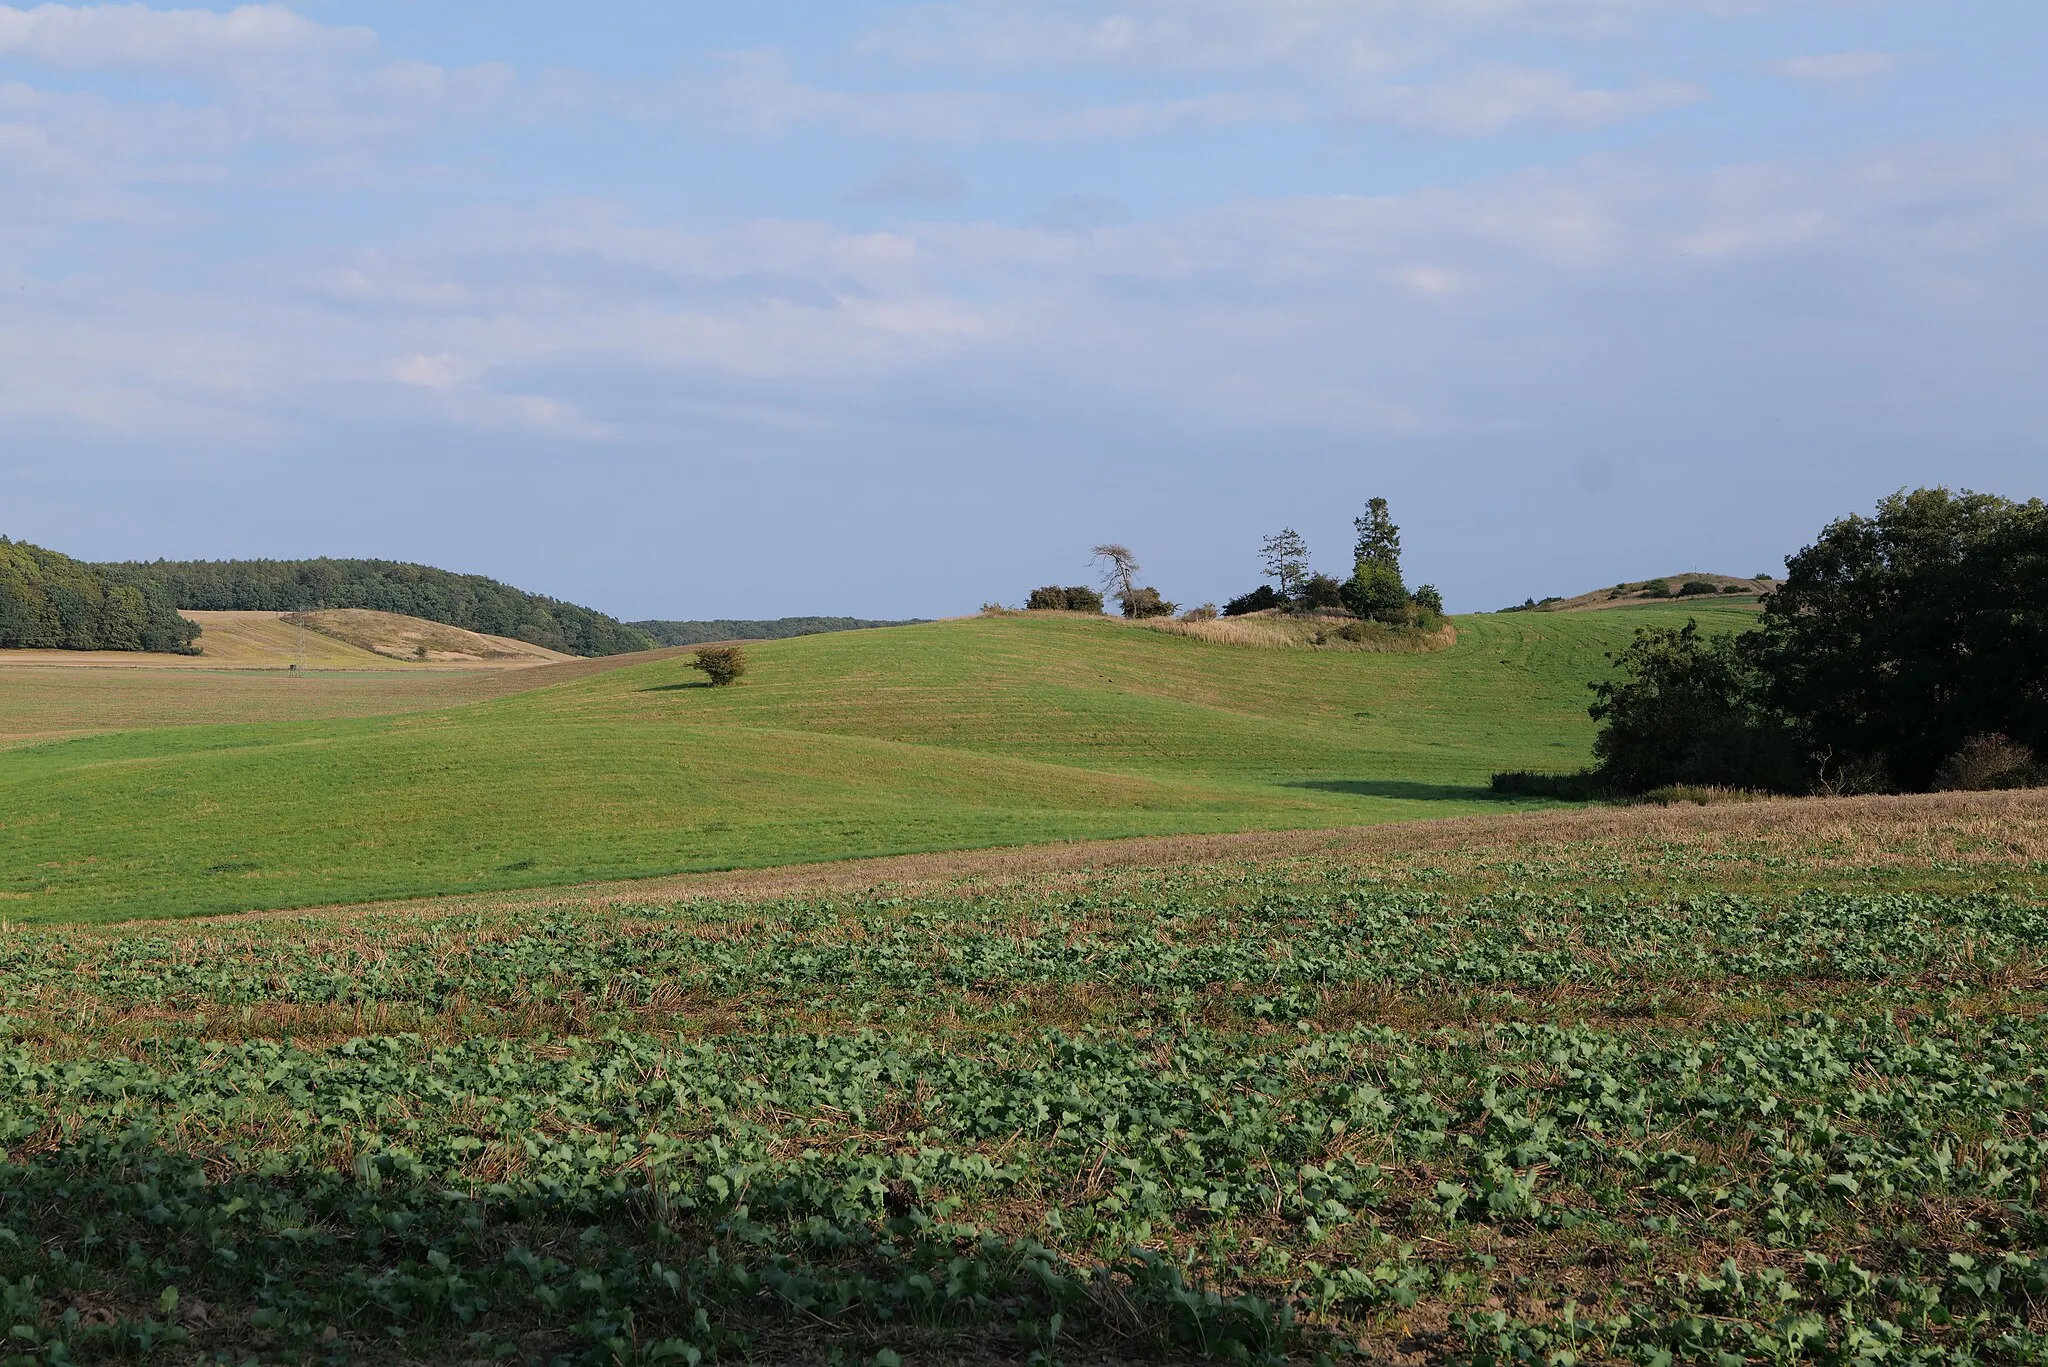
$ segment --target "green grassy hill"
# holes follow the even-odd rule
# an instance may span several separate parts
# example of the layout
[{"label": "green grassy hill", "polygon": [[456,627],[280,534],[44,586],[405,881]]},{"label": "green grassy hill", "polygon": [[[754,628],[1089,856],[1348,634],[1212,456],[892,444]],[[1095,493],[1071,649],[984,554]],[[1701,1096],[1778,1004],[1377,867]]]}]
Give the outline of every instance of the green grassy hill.
[{"label": "green grassy hill", "polygon": [[0,915],[37,920],[165,916],[1056,839],[1372,823],[1504,808],[1483,786],[1496,768],[1566,769],[1584,762],[1592,735],[1585,687],[1636,626],[1698,619],[1708,628],[1746,625],[1753,609],[1706,603],[1599,613],[1461,617],[1457,647],[1425,656],[1269,651],[1214,645],[1107,621],[988,617],[751,646],[752,671],[739,689],[710,690],[677,659],[649,660],[496,700],[402,716],[137,730],[10,750],[0,771]]}]

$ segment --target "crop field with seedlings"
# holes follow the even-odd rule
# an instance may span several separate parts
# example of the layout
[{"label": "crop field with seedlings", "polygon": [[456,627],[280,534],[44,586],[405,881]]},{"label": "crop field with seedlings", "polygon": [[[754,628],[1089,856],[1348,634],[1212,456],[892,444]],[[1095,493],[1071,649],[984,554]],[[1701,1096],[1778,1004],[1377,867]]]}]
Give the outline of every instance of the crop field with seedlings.
[{"label": "crop field with seedlings", "polygon": [[1313,1360],[1700,1363],[2032,1363],[2048,1355],[2048,1017],[2048,799],[2005,794],[1549,814],[1367,832],[1222,837],[879,864],[330,912],[12,932],[0,952],[0,1303],[9,1361],[1032,1362]]}]

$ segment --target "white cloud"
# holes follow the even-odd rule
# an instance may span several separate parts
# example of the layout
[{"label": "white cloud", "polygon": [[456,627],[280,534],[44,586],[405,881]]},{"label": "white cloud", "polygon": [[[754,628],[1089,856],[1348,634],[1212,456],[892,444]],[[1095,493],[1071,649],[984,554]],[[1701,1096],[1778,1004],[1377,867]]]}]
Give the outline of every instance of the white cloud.
[{"label": "white cloud", "polygon": [[914,65],[1016,67],[1109,64],[1194,69],[1239,69],[1280,65],[1358,72],[1384,72],[1461,36],[1504,32],[1599,34],[1662,9],[1720,10],[1715,0],[1117,0],[955,0],[909,7],[861,39],[857,50]]},{"label": "white cloud", "polygon": [[936,222],[907,233],[850,233],[819,222],[765,221],[694,233],[587,206],[478,214],[431,239],[315,263],[284,258],[178,293],[106,279],[15,293],[0,323],[0,411],[17,423],[208,433],[237,442],[364,419],[530,430],[566,439],[624,441],[663,430],[644,414],[678,392],[795,419],[835,404],[883,404],[897,390],[968,406],[1110,404],[1168,425],[1454,434],[1596,410],[1618,391],[1669,384],[1669,366],[1706,360],[1728,296],[1771,301],[1740,356],[1772,355],[1793,374],[1881,344],[1906,368],[1957,365],[2009,315],[2048,311],[2031,268],[2048,226],[2048,144],[1929,149],[1840,166],[1755,165],[1691,174],[1620,159],[1399,196],[1256,199],[1160,220],[1072,228]]},{"label": "white cloud", "polygon": [[1465,136],[1495,133],[1515,125],[1537,123],[1592,126],[1630,119],[1699,100],[1704,93],[1693,86],[1663,82],[1621,90],[1580,87],[1560,72],[1510,67],[1490,67],[1473,70],[1430,86],[1392,86],[1356,97],[1352,117],[1383,120],[1424,130]]},{"label": "white cloud", "polygon": [[960,143],[988,140],[1051,142],[1096,138],[1136,138],[1191,128],[1226,127],[1258,122],[1296,122],[1306,115],[1300,98],[1284,93],[1223,91],[1175,98],[1100,102],[1076,101],[1063,92],[1044,96],[992,90],[838,90],[811,85],[796,77],[786,56],[777,52],[726,53],[712,70],[684,79],[667,98],[638,102],[637,113],[670,114],[712,132],[771,138],[818,126],[858,138]]},{"label": "white cloud", "polygon": [[1778,73],[1807,83],[1836,86],[1866,83],[1891,73],[1900,66],[1900,59],[1894,54],[1872,51],[1857,51],[1796,57],[1777,63],[1775,69]]},{"label": "white cloud", "polygon": [[55,67],[74,70],[137,68],[168,69],[194,75],[213,75],[225,67],[303,57],[362,57],[374,54],[378,40],[368,28],[326,26],[279,5],[251,5],[223,12],[203,9],[154,9],[141,4],[84,6],[45,4],[29,8],[0,6],[0,55],[17,56]]}]

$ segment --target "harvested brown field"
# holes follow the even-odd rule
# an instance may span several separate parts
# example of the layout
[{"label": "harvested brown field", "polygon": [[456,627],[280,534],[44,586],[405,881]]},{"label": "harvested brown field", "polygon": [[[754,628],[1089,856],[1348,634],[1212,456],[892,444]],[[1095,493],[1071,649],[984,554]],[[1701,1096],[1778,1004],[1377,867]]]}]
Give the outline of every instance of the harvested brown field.
[{"label": "harvested brown field", "polygon": [[46,658],[82,654],[75,652],[0,652],[0,748],[105,732],[165,727],[386,716],[477,702],[570,681],[626,665],[683,653],[682,648],[623,656],[542,662],[519,668],[434,665],[406,667],[306,631],[316,650],[349,651],[374,663],[360,668],[323,666],[296,672],[270,664],[217,664],[209,660],[157,655],[107,661],[99,651],[89,660]]}]

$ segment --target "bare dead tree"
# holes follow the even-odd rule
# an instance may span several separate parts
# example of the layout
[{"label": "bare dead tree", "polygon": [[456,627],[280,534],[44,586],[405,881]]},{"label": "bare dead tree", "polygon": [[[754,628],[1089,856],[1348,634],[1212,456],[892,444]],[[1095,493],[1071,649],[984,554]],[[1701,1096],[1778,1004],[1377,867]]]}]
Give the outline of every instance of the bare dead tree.
[{"label": "bare dead tree", "polygon": [[1105,593],[1121,600],[1127,598],[1134,590],[1136,577],[1141,568],[1130,549],[1120,544],[1104,543],[1094,547],[1091,560],[1101,566],[1101,579]]}]

